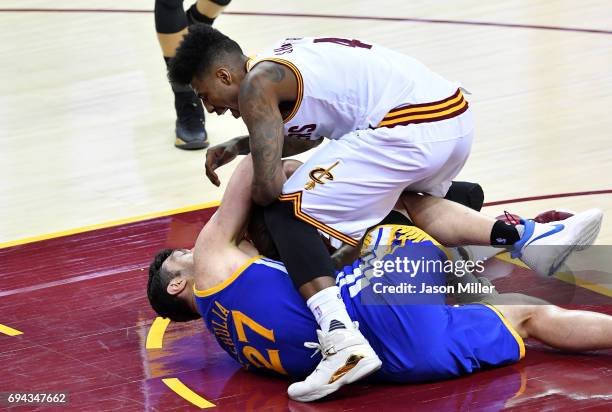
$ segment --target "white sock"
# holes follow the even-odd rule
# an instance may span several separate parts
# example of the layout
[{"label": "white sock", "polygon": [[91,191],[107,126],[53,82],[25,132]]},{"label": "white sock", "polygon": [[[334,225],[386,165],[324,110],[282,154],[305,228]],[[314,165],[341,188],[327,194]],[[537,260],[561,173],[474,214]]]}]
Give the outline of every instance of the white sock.
[{"label": "white sock", "polygon": [[344,303],[341,297],[339,288],[336,286],[331,286],[320,291],[307,300],[307,305],[313,314],[322,331],[327,332],[330,330],[330,324],[334,321],[331,329],[337,329],[340,325],[336,322],[340,322],[346,328],[352,328],[352,321],[349,316]]}]

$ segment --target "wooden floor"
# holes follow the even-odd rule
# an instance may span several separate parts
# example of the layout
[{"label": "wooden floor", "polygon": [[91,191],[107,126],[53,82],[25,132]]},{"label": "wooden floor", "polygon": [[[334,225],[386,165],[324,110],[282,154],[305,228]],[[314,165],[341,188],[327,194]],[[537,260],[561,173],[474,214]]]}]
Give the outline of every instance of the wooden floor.
[{"label": "wooden floor", "polygon": [[[160,381],[163,377],[181,376],[194,390],[225,409],[314,410],[353,409],[368,402],[359,386],[332,402],[312,408],[286,402],[283,382],[264,380],[239,372],[215,349],[199,324],[186,328],[170,324],[162,352],[147,352],[145,341],[154,316],[147,306],[141,279],[150,256],[161,245],[187,245],[211,210],[127,224],[215,204],[223,190],[206,181],[203,171],[204,152],[186,152],[173,148],[174,112],[153,22],[153,0],[62,0],[2,0],[0,8],[0,194],[0,321],[25,333],[11,337],[0,334],[0,364],[14,366],[0,381],[0,392],[11,389],[49,389],[73,391],[75,410],[183,409],[187,403]],[[497,215],[505,209],[527,216],[552,207],[580,210],[597,206],[612,215],[612,68],[612,4],[608,0],[562,1],[515,0],[488,2],[472,0],[440,1],[314,1],[304,2],[235,0],[215,24],[251,53],[282,37],[325,35],[370,40],[414,56],[449,79],[459,80],[471,92],[470,103],[476,114],[476,138],[471,157],[459,178],[479,182],[485,189],[488,214]],[[604,409],[612,400],[610,355],[573,358],[538,350],[517,367],[501,369],[453,383],[407,387],[375,387],[374,401],[406,405],[416,399],[419,406],[432,410],[521,408]],[[213,145],[244,132],[245,125],[229,116],[207,116],[207,128]],[[598,244],[612,245],[612,225],[605,219]],[[601,294],[580,289],[584,298],[599,302],[599,309],[612,313],[609,303],[599,301]],[[226,183],[235,163],[220,170],[221,180]],[[60,237],[107,225],[114,228]],[[199,348],[178,356],[192,342]],[[507,392],[517,384],[523,395],[509,400],[519,390]],[[266,391],[270,397],[258,397],[256,387]]]},{"label": "wooden floor", "polygon": [[[0,81],[0,237],[2,243],[185,207],[218,200],[222,192],[204,179],[202,152],[185,152],[173,148],[174,115],[171,96],[153,26],[152,1],[64,0],[59,3],[40,0],[3,0],[0,5],[1,54]],[[284,36],[326,34],[371,40],[414,56],[448,78],[459,80],[472,92],[471,103],[476,115],[476,138],[472,155],[460,177],[482,183],[490,200],[580,191],[612,189],[612,150],[609,141],[612,128],[612,51],[610,47],[612,4],[607,0],[576,1],[504,1],[486,5],[481,1],[386,1],[377,3],[347,0],[302,2],[235,0],[215,25],[239,41],[249,54]],[[246,131],[242,122],[229,116],[209,115],[207,121],[211,142],[218,143]],[[610,195],[584,199],[552,200],[536,207],[561,204],[580,209],[596,205],[611,213]],[[72,9],[73,12],[8,12],[12,8]],[[503,25],[549,25],[569,30],[551,30]],[[231,173],[232,165],[220,170],[224,183]],[[520,204],[516,211],[531,214],[535,209]],[[601,239],[612,243],[612,233],[605,228]],[[419,21],[389,21],[401,17],[423,19]],[[472,25],[465,22],[486,22],[494,25]],[[304,17],[299,14],[324,15],[328,17]],[[594,33],[568,29],[603,30]],[[84,8],[98,11],[74,12]],[[339,14],[346,18],[328,18]],[[380,20],[362,20],[374,16]]]}]

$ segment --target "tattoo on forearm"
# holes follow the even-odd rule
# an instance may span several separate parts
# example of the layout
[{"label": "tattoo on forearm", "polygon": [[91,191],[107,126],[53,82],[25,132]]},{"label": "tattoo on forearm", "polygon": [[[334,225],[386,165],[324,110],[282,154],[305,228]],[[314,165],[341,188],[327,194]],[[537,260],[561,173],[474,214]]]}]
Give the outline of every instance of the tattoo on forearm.
[{"label": "tattoo on forearm", "polygon": [[284,136],[282,118],[276,106],[270,103],[270,96],[266,94],[265,81],[280,81],[285,74],[281,66],[279,71],[275,68],[279,65],[267,65],[263,76],[256,76],[242,83],[240,94],[240,109],[249,130],[250,139],[249,140],[251,153],[253,157],[254,172],[253,192],[255,200],[265,199],[269,201],[277,195],[276,191],[280,190],[284,179],[281,160]]}]

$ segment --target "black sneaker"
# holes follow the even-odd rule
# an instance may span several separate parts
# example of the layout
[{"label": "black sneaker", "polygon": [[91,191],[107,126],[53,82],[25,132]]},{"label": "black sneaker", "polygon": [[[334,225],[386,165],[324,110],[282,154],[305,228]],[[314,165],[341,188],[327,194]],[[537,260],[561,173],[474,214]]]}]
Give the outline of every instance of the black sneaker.
[{"label": "black sneaker", "polygon": [[185,150],[195,150],[207,148],[209,144],[204,122],[204,110],[200,100],[193,91],[184,91],[179,92],[174,92],[175,96],[175,107],[177,115],[175,134],[176,133],[175,147]]}]

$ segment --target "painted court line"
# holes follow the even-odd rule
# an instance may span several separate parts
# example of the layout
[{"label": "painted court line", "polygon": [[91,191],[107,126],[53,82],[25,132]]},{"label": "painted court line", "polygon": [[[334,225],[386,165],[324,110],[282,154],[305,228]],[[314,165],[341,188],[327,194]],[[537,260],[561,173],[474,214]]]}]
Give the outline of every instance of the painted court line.
[{"label": "painted court line", "polygon": [[486,202],[483,205],[483,207],[500,205],[506,204],[519,203],[531,201],[561,198],[574,197],[595,195],[608,194],[612,194],[612,189],[605,189],[603,190],[587,191],[562,193],[545,195],[525,197],[519,198],[507,199],[498,201]]},{"label": "painted court line", "polygon": [[146,349],[161,349],[163,345],[163,339],[166,329],[170,322],[170,319],[168,318],[157,317],[152,324],[147,335],[146,344]]},{"label": "painted court line", "polygon": [[[264,17],[303,18],[312,18],[346,20],[355,20],[416,23],[457,25],[476,26],[493,27],[517,29],[526,29],[556,31],[601,34],[612,35],[612,30],[595,29],[576,27],[511,23],[465,20],[435,19],[403,17],[372,16],[354,15],[324,14],[279,12],[225,11],[224,15]],[[134,14],[153,13],[152,9],[131,9],[77,8],[0,8],[0,12],[11,13],[115,13]]]},{"label": "painted court line", "polygon": [[[45,240],[91,231],[99,229],[108,228],[141,221],[204,209],[216,207],[220,206],[220,200],[204,203],[166,211],[156,212],[103,223],[46,234],[4,242],[0,242],[0,249]],[[509,199],[484,203],[483,207],[524,202],[557,198],[607,194],[612,194],[612,189],[605,189],[603,190],[551,194],[519,198]]]},{"label": "painted court line", "polygon": [[209,408],[217,406],[210,402],[191,390],[185,385],[177,378],[165,378],[161,380],[170,388],[170,389],[189,402],[194,405],[202,409]]},{"label": "painted court line", "polygon": [[[560,272],[553,275],[553,277],[563,282],[587,289],[594,292],[608,297],[612,297],[612,289],[600,284],[590,282],[570,273],[562,273]],[[526,269],[531,270],[527,265],[518,259],[511,258],[509,253],[505,252],[495,256],[497,259]]]},{"label": "painted court line", "polygon": [[[173,391],[181,397],[192,404],[202,409],[215,407],[216,405],[207,400],[192,390],[184,384],[177,378],[163,378],[162,381]],[[148,332],[145,346],[147,350],[152,349],[161,349],[163,346],[163,339],[165,331],[171,320],[167,318],[157,317],[152,324]]]},{"label": "painted court line", "polygon": [[164,217],[214,207],[218,207],[220,203],[219,200],[205,203],[164,211],[150,213],[142,215],[86,226],[62,231],[25,238],[4,242],[0,242],[0,249],[45,240],[96,230],[128,224],[156,218]]},{"label": "painted court line", "polygon": [[15,336],[23,334],[24,333],[20,331],[12,328],[5,325],[0,324],[0,333],[10,336]]},{"label": "painted court line", "polygon": [[146,265],[141,264],[125,266],[119,268],[82,275],[60,280],[43,283],[25,287],[8,290],[0,290],[0,297],[35,291],[41,289],[73,283],[108,276],[129,272],[134,270],[141,269],[148,267],[149,263],[145,264]]}]

